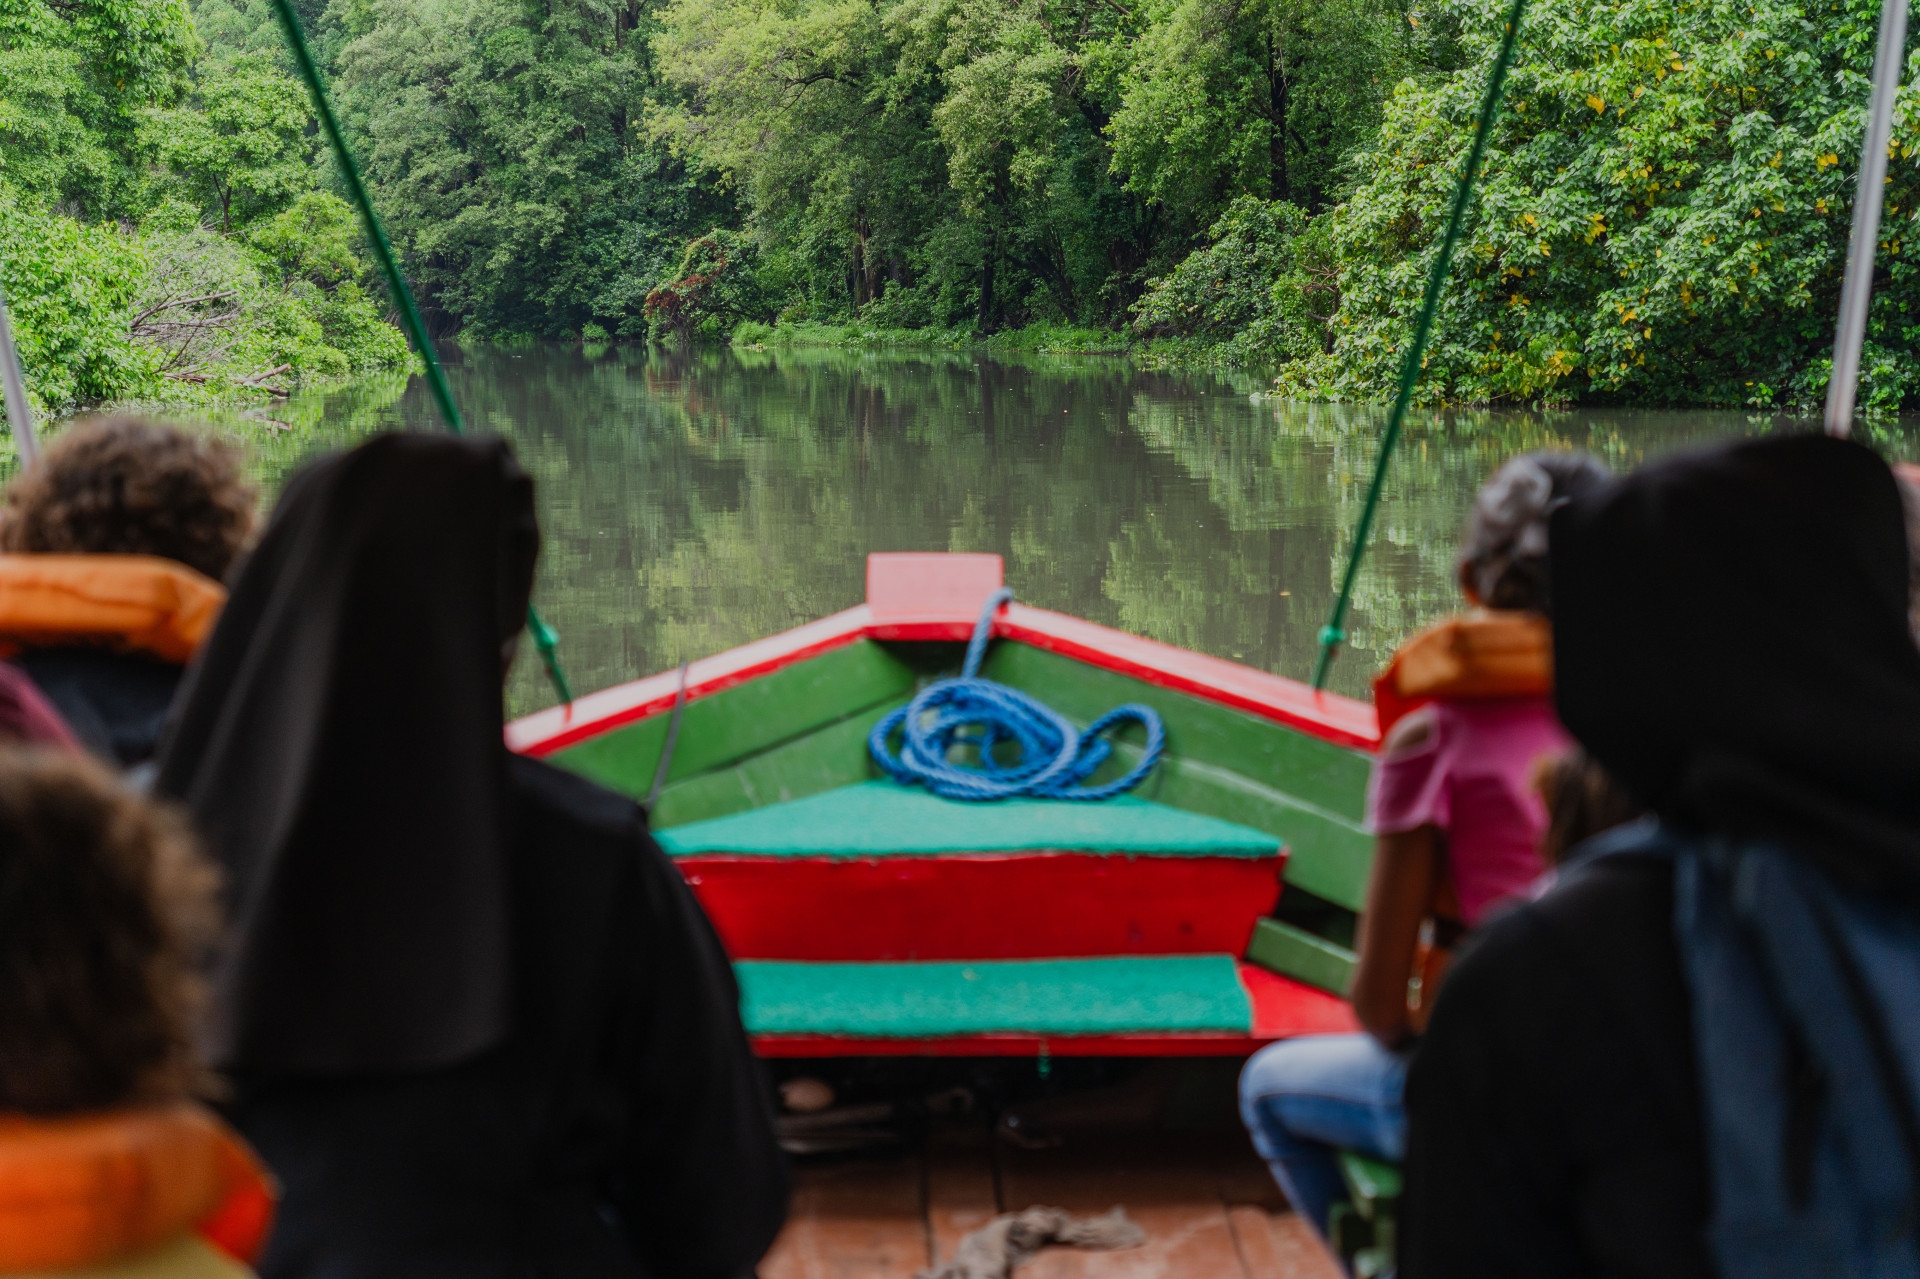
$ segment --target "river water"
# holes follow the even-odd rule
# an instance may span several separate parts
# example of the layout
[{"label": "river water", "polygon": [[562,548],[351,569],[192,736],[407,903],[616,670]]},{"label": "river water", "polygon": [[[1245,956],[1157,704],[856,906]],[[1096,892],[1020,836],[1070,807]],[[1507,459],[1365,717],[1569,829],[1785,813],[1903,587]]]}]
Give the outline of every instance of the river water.
[{"label": "river water", "polygon": [[[536,602],[562,637],[562,656],[577,692],[598,689],[790,627],[860,602],[870,550],[996,551],[1020,600],[1305,680],[1364,497],[1385,411],[1377,406],[1311,405],[1257,398],[1261,378],[1142,368],[1121,358],[831,349],[692,351],[575,345],[447,348],[448,375],[471,428],[508,435],[538,483],[545,543]],[[1456,607],[1453,549],[1476,487],[1502,458],[1537,447],[1588,448],[1619,469],[1689,442],[1783,424],[1735,413],[1584,411],[1416,414],[1396,456],[1331,688],[1364,697],[1374,670],[1410,630]],[[228,423],[248,439],[263,481],[272,488],[305,457],[380,429],[437,425],[422,379],[395,377],[295,398]],[[553,701],[535,662],[524,657],[509,689],[514,713]],[[1893,422],[1869,434],[1891,456],[1920,453],[1920,428]]]}]

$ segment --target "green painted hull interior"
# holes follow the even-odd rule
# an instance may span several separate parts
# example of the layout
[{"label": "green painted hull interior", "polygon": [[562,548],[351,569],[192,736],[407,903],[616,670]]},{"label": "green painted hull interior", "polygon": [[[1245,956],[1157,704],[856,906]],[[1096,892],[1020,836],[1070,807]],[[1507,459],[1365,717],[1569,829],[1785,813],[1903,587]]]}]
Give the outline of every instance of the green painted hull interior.
[{"label": "green painted hull interior", "polygon": [[[1290,972],[1290,956],[1305,956],[1317,984],[1328,984],[1352,938],[1353,914],[1362,905],[1372,848],[1362,826],[1370,757],[1265,719],[1016,642],[995,642],[980,673],[1034,695],[1083,726],[1120,703],[1139,702],[1160,712],[1167,730],[1167,758],[1133,794],[1141,799],[1260,831],[1289,850],[1278,917],[1323,944],[1272,948],[1270,965]],[[892,643],[862,639],[686,704],[677,745],[653,816],[655,829],[665,831],[873,781],[880,775],[866,753],[871,726],[933,679],[957,673],[964,647],[956,643]],[[665,740],[669,716],[665,711],[558,752],[553,761],[637,798],[650,789]],[[1112,758],[1095,780],[1117,774],[1139,755],[1140,729],[1128,725]]]},{"label": "green painted hull interior", "polygon": [[1274,858],[1280,849],[1275,838],[1252,828],[1127,795],[1094,804],[1020,798],[976,804],[944,799],[919,788],[882,780],[843,787],[788,802],[659,831],[659,843],[671,855],[720,854],[774,857],[940,856],[954,854],[1037,851],[1081,852],[1146,857]]},{"label": "green painted hull interior", "polygon": [[923,1039],[986,1033],[1061,1035],[1202,1032],[1250,1033],[1253,1011],[1232,959],[1221,954],[1146,957],[922,963],[805,963],[746,961],[737,964],[744,1020],[761,1034]]}]

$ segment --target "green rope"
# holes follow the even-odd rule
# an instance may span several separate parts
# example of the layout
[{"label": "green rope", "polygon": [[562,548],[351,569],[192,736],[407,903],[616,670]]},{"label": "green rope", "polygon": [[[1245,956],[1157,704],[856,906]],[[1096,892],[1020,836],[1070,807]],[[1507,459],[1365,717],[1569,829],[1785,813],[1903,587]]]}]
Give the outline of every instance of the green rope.
[{"label": "green rope", "polygon": [[[337,160],[341,176],[358,211],[368,241],[385,278],[411,344],[421,360],[433,398],[448,429],[458,436],[466,429],[411,292],[401,272],[388,237],[370,199],[329,100],[291,0],[272,0],[274,10],[301,76],[309,91],[317,116]],[[557,636],[530,603],[526,626],[555,690],[565,704],[574,700],[559,659]]]},{"label": "green rope", "polygon": [[1328,619],[1318,636],[1320,649],[1312,678],[1313,689],[1323,689],[1339,644],[1346,638],[1343,625],[1381,496],[1388,467],[1399,438],[1424,359],[1440,299],[1462,229],[1509,68],[1527,0],[1514,0],[1480,111],[1475,134],[1455,192],[1440,250],[1431,272],[1411,342],[1403,360],[1396,397],[1392,405],[1341,586]]}]

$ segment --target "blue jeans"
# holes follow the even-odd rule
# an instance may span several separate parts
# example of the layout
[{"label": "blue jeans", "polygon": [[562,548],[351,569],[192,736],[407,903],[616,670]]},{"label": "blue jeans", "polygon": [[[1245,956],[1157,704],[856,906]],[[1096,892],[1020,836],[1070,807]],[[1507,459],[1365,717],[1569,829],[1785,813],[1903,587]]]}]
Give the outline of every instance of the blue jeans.
[{"label": "blue jeans", "polygon": [[1334,1149],[1347,1149],[1394,1162],[1405,1157],[1406,1123],[1403,1103],[1407,1061],[1364,1034],[1301,1037],[1271,1044],[1249,1059],[1240,1078],[1240,1111],[1257,1150],[1266,1161],[1292,1206],[1326,1236],[1331,1207],[1348,1196],[1334,1157]]}]

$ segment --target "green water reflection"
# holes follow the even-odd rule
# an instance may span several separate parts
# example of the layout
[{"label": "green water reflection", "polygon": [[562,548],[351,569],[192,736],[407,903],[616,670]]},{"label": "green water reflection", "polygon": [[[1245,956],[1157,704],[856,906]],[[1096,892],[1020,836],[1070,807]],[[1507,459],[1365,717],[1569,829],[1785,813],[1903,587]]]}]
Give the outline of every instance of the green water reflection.
[{"label": "green water reflection", "polygon": [[[1104,357],[989,358],[969,353],[715,350],[681,355],[657,349],[554,347],[449,349],[450,380],[473,428],[509,435],[539,484],[546,543],[537,603],[558,631],[575,689],[592,690],[676,665],[849,606],[863,598],[865,553],[876,550],[994,551],[1006,557],[1008,580],[1022,600],[1304,680],[1361,503],[1383,413],[1378,407],[1287,404],[1251,398],[1252,379],[1146,370]],[[1619,469],[1681,444],[1776,424],[1732,413],[1579,412],[1430,414],[1412,422],[1393,471],[1332,687],[1363,697],[1375,668],[1409,630],[1454,607],[1452,550],[1475,487],[1503,457],[1539,446],[1590,448]],[[229,425],[250,437],[263,479],[272,486],[309,454],[381,429],[435,425],[418,377],[307,395]],[[516,714],[552,701],[535,663],[523,661],[510,689]],[[1913,456],[1917,433],[1904,422],[1875,429],[1872,440],[1892,455]]]}]

